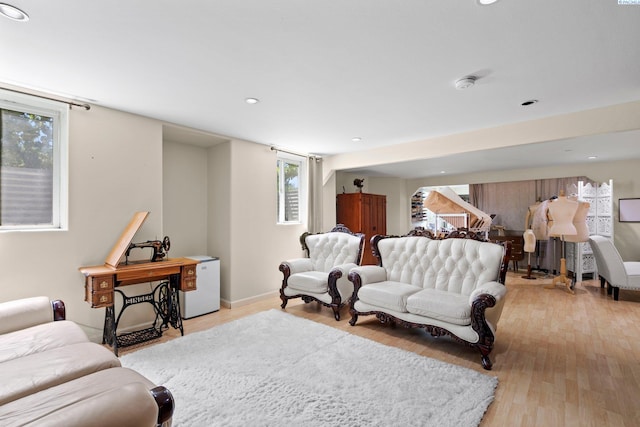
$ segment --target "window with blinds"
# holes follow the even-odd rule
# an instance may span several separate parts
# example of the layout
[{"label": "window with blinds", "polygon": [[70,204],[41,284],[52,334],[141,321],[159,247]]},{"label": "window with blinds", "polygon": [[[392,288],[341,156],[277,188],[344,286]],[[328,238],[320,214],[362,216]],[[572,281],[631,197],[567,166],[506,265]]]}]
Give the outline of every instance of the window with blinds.
[{"label": "window with blinds", "polygon": [[306,211],[306,159],[295,156],[288,156],[279,152],[277,160],[277,176],[278,198],[277,209],[278,207],[278,223],[303,223],[304,215]]},{"label": "window with blinds", "polygon": [[66,227],[66,196],[67,106],[63,104],[26,95],[0,91],[0,230],[29,229],[59,229]]}]

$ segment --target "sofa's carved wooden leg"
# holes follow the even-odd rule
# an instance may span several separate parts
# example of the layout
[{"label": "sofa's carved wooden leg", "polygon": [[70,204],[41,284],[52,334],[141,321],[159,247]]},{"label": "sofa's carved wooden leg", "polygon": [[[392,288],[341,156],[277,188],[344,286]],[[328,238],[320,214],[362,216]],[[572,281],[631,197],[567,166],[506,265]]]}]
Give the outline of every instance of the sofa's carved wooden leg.
[{"label": "sofa's carved wooden leg", "polygon": [[339,308],[340,307],[332,306],[332,308],[334,315],[335,320],[338,321],[340,320],[340,315]]},{"label": "sofa's carved wooden leg", "polygon": [[358,319],[358,314],[354,312],[352,312],[352,317],[349,323],[351,326],[355,326],[356,323]]},{"label": "sofa's carved wooden leg", "polygon": [[280,298],[282,301],[281,307],[283,310],[286,306],[288,302],[288,298],[285,297],[281,288],[280,293]]},{"label": "sofa's carved wooden leg", "polygon": [[483,368],[487,370],[491,370],[492,368],[492,363],[489,357],[489,352],[490,354],[491,349],[486,346],[481,345],[477,347],[480,350],[482,359],[482,364]]},{"label": "sofa's carved wooden leg", "polygon": [[491,370],[492,368],[492,363],[489,357],[483,355],[482,358],[482,365],[485,370]]}]

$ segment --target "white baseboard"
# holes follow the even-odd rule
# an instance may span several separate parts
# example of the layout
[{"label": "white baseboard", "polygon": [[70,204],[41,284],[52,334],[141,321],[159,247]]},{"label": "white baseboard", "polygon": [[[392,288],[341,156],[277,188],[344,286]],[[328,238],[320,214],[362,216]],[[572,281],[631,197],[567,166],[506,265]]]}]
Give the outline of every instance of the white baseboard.
[{"label": "white baseboard", "polygon": [[259,295],[239,300],[233,301],[229,301],[221,298],[221,306],[231,309],[231,308],[235,308],[251,304],[257,302],[266,300],[274,298],[274,291]]}]

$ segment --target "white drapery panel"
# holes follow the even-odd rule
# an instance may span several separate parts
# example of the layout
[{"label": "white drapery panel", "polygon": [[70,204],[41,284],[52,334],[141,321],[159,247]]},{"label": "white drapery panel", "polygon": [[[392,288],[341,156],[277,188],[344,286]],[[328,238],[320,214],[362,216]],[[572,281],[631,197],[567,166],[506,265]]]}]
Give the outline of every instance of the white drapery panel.
[{"label": "white drapery panel", "polygon": [[308,159],[308,200],[307,221],[308,231],[311,233],[323,232],[322,216],[323,206],[322,199],[322,158],[311,156]]}]

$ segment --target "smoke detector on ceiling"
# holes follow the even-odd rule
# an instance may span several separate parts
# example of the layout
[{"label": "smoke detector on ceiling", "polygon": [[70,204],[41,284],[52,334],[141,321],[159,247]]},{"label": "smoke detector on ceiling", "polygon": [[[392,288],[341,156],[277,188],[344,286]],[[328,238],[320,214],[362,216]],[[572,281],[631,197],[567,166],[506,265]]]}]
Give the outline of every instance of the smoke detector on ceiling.
[{"label": "smoke detector on ceiling", "polygon": [[456,89],[461,90],[467,89],[471,87],[475,84],[477,77],[473,76],[468,76],[463,78],[456,81],[455,84]]}]

